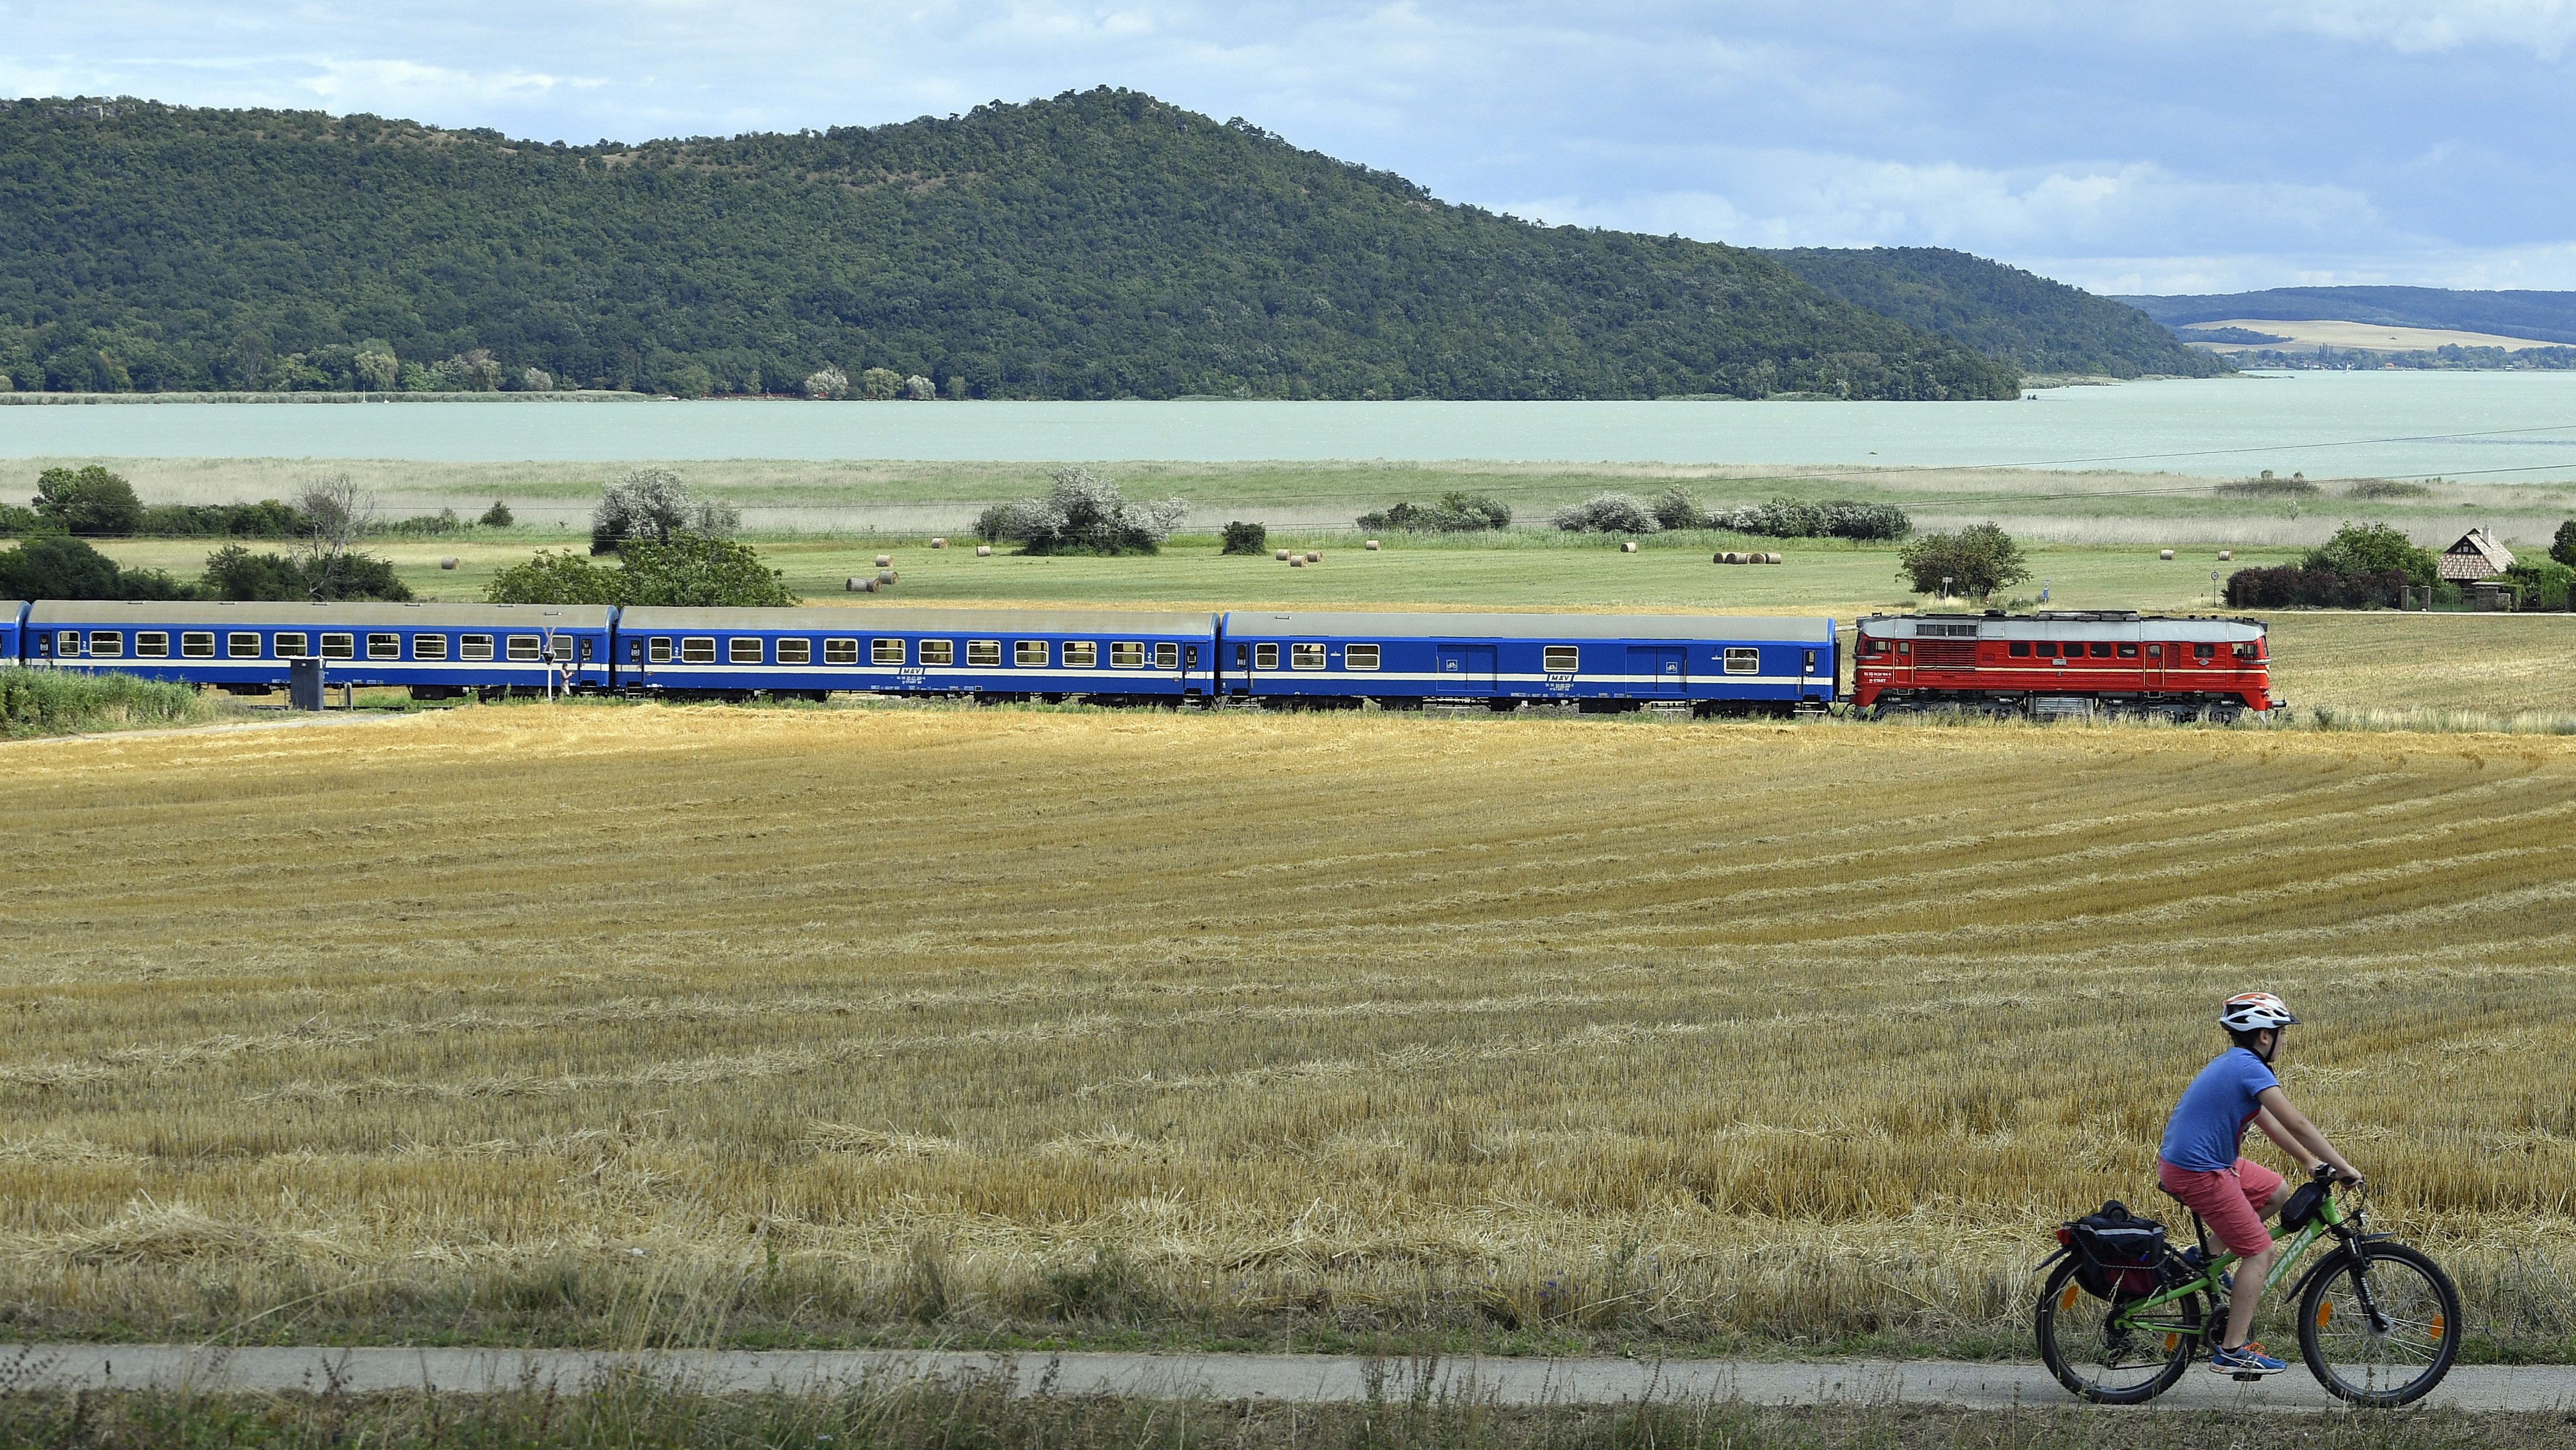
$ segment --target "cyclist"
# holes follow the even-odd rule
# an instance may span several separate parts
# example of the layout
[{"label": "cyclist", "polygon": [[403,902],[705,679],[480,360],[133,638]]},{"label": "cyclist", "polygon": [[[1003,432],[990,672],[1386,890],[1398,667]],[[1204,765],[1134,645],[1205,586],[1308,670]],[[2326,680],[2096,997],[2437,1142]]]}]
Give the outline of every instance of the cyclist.
[{"label": "cyclist", "polygon": [[2254,1125],[2311,1172],[2324,1163],[2349,1183],[2360,1184],[2362,1176],[2288,1100],[2272,1069],[2284,1028],[2297,1022],[2278,995],[2248,991],[2226,999],[2218,1019],[2234,1044],[2206,1066],[2184,1091],[2166,1129],[2158,1158],[2161,1185],[2199,1215],[2227,1250],[2239,1255],[2224,1334],[2212,1359],[2212,1371],[2233,1375],[2270,1375],[2287,1367],[2247,1337],[2273,1258],[2274,1245],[2263,1222],[2282,1207],[2292,1191],[2278,1174],[2240,1154],[2245,1129]]}]

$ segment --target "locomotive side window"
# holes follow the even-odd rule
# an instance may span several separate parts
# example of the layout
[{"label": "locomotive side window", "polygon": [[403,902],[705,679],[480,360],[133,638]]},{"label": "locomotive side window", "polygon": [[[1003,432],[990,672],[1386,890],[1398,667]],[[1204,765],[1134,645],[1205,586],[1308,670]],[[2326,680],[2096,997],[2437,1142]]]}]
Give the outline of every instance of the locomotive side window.
[{"label": "locomotive side window", "polygon": [[715,640],[711,637],[683,637],[680,643],[682,664],[711,664],[715,662]]},{"label": "locomotive side window", "polygon": [[1065,666],[1071,668],[1096,668],[1098,656],[1097,641],[1066,641],[1062,648],[1062,659]]},{"label": "locomotive side window", "polygon": [[2212,660],[2214,656],[2214,645],[2209,643],[2195,643],[2193,647],[2193,654],[2195,662],[2207,662]]},{"label": "locomotive side window", "polygon": [[732,664],[761,664],[765,657],[764,640],[758,637],[731,637],[727,645],[727,661]]},{"label": "locomotive side window", "polygon": [[443,661],[449,657],[449,640],[444,634],[420,634],[413,637],[413,655],[416,660]]},{"label": "locomotive side window", "polygon": [[321,657],[328,659],[352,659],[356,657],[354,633],[326,633],[321,636]]},{"label": "locomotive side window", "polygon": [[1130,669],[1145,668],[1147,661],[1147,651],[1144,643],[1137,641],[1113,641],[1110,647],[1110,664],[1112,668]]},{"label": "locomotive side window", "polygon": [[925,639],[918,643],[919,663],[924,666],[951,666],[954,661],[954,641]]},{"label": "locomotive side window", "polygon": [[2233,652],[2236,658],[2241,661],[2253,661],[2257,656],[2257,645],[2254,641],[2236,643],[2233,648]]},{"label": "locomotive side window", "polygon": [[261,638],[255,631],[227,634],[227,655],[232,658],[256,658],[260,656]]},{"label": "locomotive side window", "polygon": [[[308,657],[310,648],[308,636],[300,632],[281,632],[274,637],[274,649],[278,658],[295,658]],[[483,657],[488,658],[489,638],[485,637],[486,653]]]},{"label": "locomotive side window", "polygon": [[1727,647],[1724,652],[1723,668],[1726,674],[1757,674],[1759,669],[1759,649],[1755,647]]},{"label": "locomotive side window", "polygon": [[368,633],[366,649],[368,659],[399,659],[401,655],[401,636],[395,633]]},{"label": "locomotive side window", "polygon": [[1321,670],[1326,668],[1326,647],[1322,642],[1312,643],[1293,643],[1290,648],[1290,667],[1294,670]]},{"label": "locomotive side window", "polygon": [[858,641],[851,638],[832,638],[824,640],[824,663],[828,666],[856,666],[858,662]]},{"label": "locomotive side window", "polygon": [[2118,654],[2120,658],[2137,658],[2140,652],[2138,644],[2132,643],[2123,643],[2118,646]]},{"label": "locomotive side window", "polygon": [[2146,653],[2149,658],[2156,659],[2162,659],[2164,647],[2161,643],[2154,643],[2146,646]]},{"label": "locomotive side window", "polygon": [[2058,656],[2059,650],[2057,643],[2050,641],[2041,641],[2035,645],[2037,656],[2043,658],[2054,658]]},{"label": "locomotive side window", "polygon": [[901,666],[905,661],[905,642],[901,639],[873,639],[871,643],[871,664],[879,666]]},{"label": "locomotive side window", "polygon": [[1255,669],[1274,670],[1278,668],[1278,647],[1274,642],[1255,645]]},{"label": "locomotive side window", "polygon": [[1863,653],[1873,655],[1886,653],[1886,641],[1876,638],[1868,638],[1863,641]]},{"label": "locomotive side window", "polygon": [[811,662],[812,641],[804,638],[782,638],[776,641],[776,659],[779,664],[807,665]]},{"label": "locomotive side window", "polygon": [[2017,658],[2026,658],[2032,656],[2032,647],[2029,641],[2013,641],[2008,648],[2008,655]]},{"label": "locomotive side window", "polygon": [[2090,645],[2090,655],[2095,658],[2110,658],[2113,654],[2112,644],[2107,641],[2096,641]]},{"label": "locomotive side window", "polygon": [[1374,672],[1380,669],[1380,646],[1373,644],[1353,644],[1345,647],[1344,657],[1345,668],[1352,671]]},{"label": "locomotive side window", "polygon": [[968,640],[966,663],[974,667],[998,667],[1001,663],[1001,643],[996,640]]},{"label": "locomotive side window", "polygon": [[1179,668],[1179,646],[1172,642],[1159,642],[1154,647],[1155,668],[1167,670]]},{"label": "locomotive side window", "polygon": [[1014,643],[1014,665],[1023,668],[1043,668],[1048,665],[1050,651],[1048,641],[1021,640]]},{"label": "locomotive side window", "polygon": [[1899,640],[1896,644],[1897,653],[1910,656],[1912,642]]},{"label": "locomotive side window", "polygon": [[1550,645],[1543,647],[1543,671],[1552,674],[1579,672],[1580,647],[1568,645]]},{"label": "locomotive side window", "polygon": [[[649,662],[655,664],[667,664],[673,661],[673,643],[668,637],[656,637],[649,641]],[[468,658],[475,657],[469,654]],[[488,658],[488,654],[482,657]]]}]

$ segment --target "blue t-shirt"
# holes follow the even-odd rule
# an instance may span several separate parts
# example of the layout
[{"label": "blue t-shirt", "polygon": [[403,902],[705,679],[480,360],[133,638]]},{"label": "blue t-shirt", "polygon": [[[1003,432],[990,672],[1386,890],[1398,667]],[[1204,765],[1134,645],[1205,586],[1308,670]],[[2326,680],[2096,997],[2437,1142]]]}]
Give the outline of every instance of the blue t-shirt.
[{"label": "blue t-shirt", "polygon": [[2260,1109],[2259,1094],[2279,1082],[2270,1068],[2252,1051],[2236,1046],[2209,1063],[2185,1090],[2169,1121],[2160,1149],[2161,1160],[2188,1171],[2219,1171],[2234,1167],[2244,1133]]}]

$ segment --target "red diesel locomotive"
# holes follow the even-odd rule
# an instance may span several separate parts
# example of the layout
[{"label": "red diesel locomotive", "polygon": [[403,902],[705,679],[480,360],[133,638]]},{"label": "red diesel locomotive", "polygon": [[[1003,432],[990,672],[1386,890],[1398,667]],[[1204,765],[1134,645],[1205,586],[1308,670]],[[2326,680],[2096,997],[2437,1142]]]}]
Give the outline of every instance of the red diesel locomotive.
[{"label": "red diesel locomotive", "polygon": [[2126,611],[2044,611],[2025,616],[1988,611],[1981,615],[1868,616],[1859,622],[1852,704],[1855,713],[1945,709],[2052,716],[2114,712],[2161,715],[2176,720],[2232,720],[2245,711],[2266,712],[2284,703],[2270,697],[2266,625],[2253,620],[2148,616]]}]

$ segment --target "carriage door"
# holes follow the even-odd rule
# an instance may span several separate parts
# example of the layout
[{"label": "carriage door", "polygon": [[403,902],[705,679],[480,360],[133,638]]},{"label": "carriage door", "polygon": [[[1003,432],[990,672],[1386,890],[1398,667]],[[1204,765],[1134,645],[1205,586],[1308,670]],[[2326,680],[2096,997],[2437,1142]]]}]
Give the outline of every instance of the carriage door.
[{"label": "carriage door", "polygon": [[1686,650],[1681,647],[1630,646],[1628,674],[1633,685],[1643,693],[1662,696],[1680,696],[1686,692]]},{"label": "carriage door", "polygon": [[1496,646],[1487,645],[1442,644],[1437,649],[1438,689],[1442,694],[1490,695],[1496,684]]},{"label": "carriage door", "polygon": [[2141,680],[2143,689],[2150,692],[2160,691],[2165,688],[2164,669],[2173,662],[2170,657],[2173,648],[2172,644],[2149,641],[2141,644]]}]

